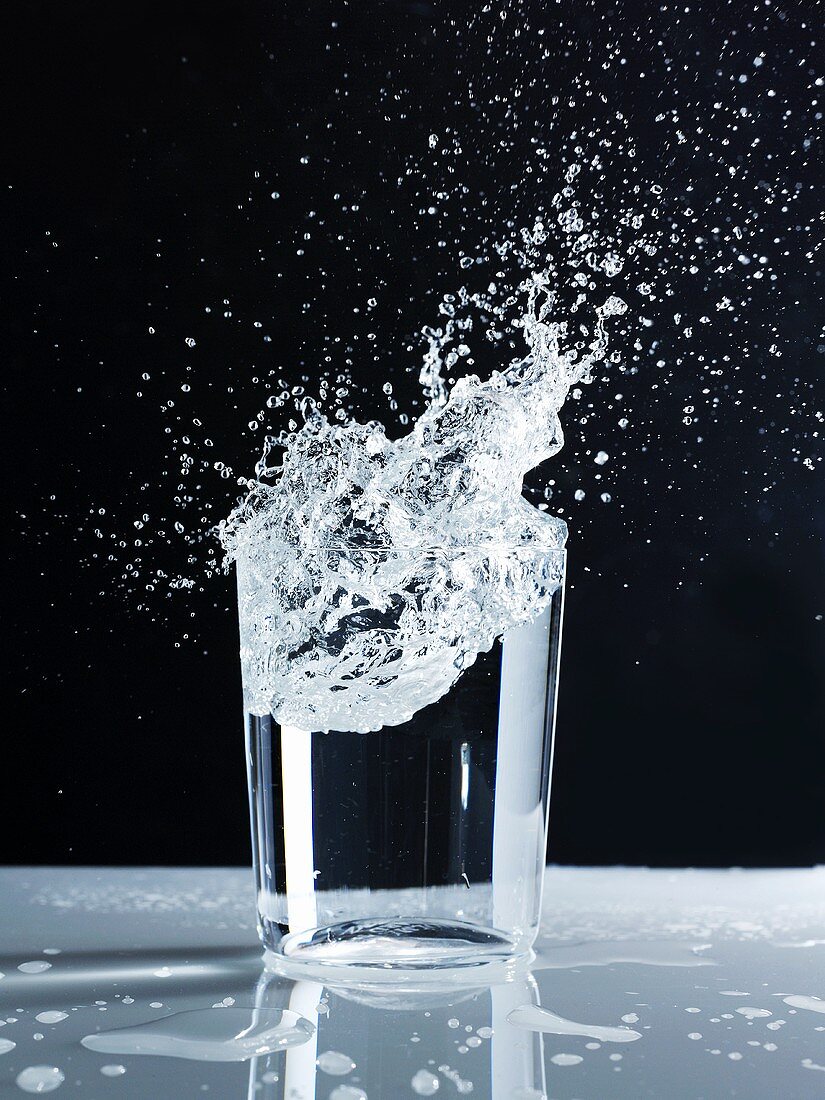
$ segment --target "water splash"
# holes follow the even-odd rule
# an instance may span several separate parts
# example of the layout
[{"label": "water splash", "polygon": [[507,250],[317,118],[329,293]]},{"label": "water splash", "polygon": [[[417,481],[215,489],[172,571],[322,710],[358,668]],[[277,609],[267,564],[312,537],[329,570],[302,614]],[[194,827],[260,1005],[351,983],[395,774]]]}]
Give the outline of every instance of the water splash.
[{"label": "water splash", "polygon": [[[473,374],[456,380],[447,397],[440,351],[453,334],[450,327],[432,338],[423,373],[431,402],[410,433],[392,442],[380,423],[332,423],[309,401],[302,429],[270,439],[246,498],[220,530],[228,561],[237,563],[243,670],[248,712],[275,715],[282,724],[307,729],[371,730],[408,721],[417,710],[446,694],[463,670],[503,632],[540,614],[561,582],[562,558],[555,554],[566,542],[566,523],[529,504],[522,494],[524,474],[560,450],[564,439],[558,414],[572,385],[587,381],[607,350],[606,320],[625,311],[625,303],[613,294],[595,309],[592,326],[580,325],[577,340],[567,343],[567,321],[554,319],[555,294],[548,273],[533,274],[500,303],[495,290],[463,297],[466,306],[489,313],[523,337],[522,354],[484,382]],[[517,262],[527,265],[546,236],[541,222],[523,236]],[[277,447],[283,451],[279,464],[269,465],[269,455]]]}]

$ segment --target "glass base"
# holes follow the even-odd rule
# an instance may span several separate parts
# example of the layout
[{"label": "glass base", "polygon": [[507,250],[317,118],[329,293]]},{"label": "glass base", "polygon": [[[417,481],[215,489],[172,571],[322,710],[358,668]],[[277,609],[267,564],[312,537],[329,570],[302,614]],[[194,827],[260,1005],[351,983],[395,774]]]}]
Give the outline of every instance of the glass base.
[{"label": "glass base", "polygon": [[329,925],[325,927],[286,935],[274,948],[275,953],[292,963],[306,963],[312,966],[350,966],[387,972],[395,970],[412,971],[479,967],[516,958],[518,951],[513,941],[499,932],[464,922],[445,920],[368,918]]}]

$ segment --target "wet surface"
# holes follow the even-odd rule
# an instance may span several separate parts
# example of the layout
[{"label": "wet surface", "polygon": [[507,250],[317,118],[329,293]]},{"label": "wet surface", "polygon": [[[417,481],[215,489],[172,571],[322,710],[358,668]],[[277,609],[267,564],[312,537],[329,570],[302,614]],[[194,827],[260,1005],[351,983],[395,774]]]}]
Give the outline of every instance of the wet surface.
[{"label": "wet surface", "polygon": [[541,939],[531,966],[485,973],[474,988],[466,974],[444,972],[437,983],[348,985],[313,978],[296,982],[266,969],[255,935],[252,877],[247,869],[15,869],[0,870],[0,1097],[50,1092],[92,1100],[116,1097],[176,1100],[209,1096],[226,1100],[397,1100],[432,1095],[490,1100],[600,1100],[606,1097],[821,1097],[825,1092],[825,869],[758,872],[548,869]]}]

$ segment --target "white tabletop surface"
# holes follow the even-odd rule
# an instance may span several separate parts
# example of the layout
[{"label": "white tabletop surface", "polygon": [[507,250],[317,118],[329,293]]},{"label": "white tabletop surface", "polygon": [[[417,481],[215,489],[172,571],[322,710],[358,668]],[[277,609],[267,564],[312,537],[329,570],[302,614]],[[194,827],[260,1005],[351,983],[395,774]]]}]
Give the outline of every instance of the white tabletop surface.
[{"label": "white tabletop surface", "polygon": [[[251,873],[248,869],[62,868],[0,868],[0,1097],[19,1097],[47,1082],[61,1098],[175,1100],[413,1100],[418,1095],[498,1100],[641,1098],[825,1098],[825,870],[714,871],[548,868],[541,936],[533,964],[491,987],[460,988],[446,976],[441,988],[414,997],[390,988],[380,994],[288,980],[264,971],[255,931]],[[289,1050],[265,1052],[289,1031]],[[314,1026],[296,1032],[301,1017]],[[259,1033],[265,1053],[254,1054]],[[97,1032],[121,1032],[95,1040]]]}]

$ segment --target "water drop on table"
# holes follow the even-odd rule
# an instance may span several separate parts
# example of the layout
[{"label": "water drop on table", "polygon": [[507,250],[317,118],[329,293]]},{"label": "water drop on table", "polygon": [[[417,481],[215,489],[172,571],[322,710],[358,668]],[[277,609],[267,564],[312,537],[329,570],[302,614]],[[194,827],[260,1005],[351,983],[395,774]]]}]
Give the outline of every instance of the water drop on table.
[{"label": "water drop on table", "polygon": [[107,1064],[100,1067],[100,1072],[103,1076],[115,1078],[126,1074],[126,1067],[120,1064]]},{"label": "water drop on table", "polygon": [[367,1093],[363,1090],[355,1086],[347,1085],[338,1085],[330,1094],[329,1100],[368,1100]]},{"label": "water drop on table", "polygon": [[583,1060],[582,1056],[562,1053],[551,1056],[550,1061],[557,1066],[572,1066],[581,1063]]},{"label": "water drop on table", "polygon": [[438,1077],[430,1071],[426,1069],[420,1069],[413,1077],[410,1082],[412,1090],[418,1095],[423,1096],[431,1096],[438,1092],[440,1085]]},{"label": "water drop on table", "polygon": [[237,1062],[302,1044],[314,1034],[314,1027],[310,1022],[292,1011],[231,1008],[194,1010],[174,1014],[131,1027],[88,1035],[82,1039],[82,1046],[101,1053],[126,1055],[137,1054],[174,1057],[200,1061],[221,1062]]},{"label": "water drop on table", "polygon": [[621,1043],[632,1042],[641,1038],[641,1033],[631,1029],[587,1024],[568,1020],[536,1005],[526,1004],[513,1009],[507,1017],[508,1023],[516,1027],[531,1031],[551,1034],[587,1037],[605,1042],[617,1042]]},{"label": "water drop on table", "polygon": [[65,1080],[65,1076],[58,1067],[46,1065],[36,1065],[27,1067],[20,1072],[16,1078],[16,1085],[21,1091],[32,1094],[44,1094],[58,1089]]},{"label": "water drop on table", "polygon": [[799,1008],[820,1013],[825,1013],[825,1000],[822,1000],[817,997],[802,995],[791,995],[783,998],[784,1003],[794,1008]]},{"label": "water drop on table", "polygon": [[330,1050],[323,1053],[318,1056],[317,1061],[318,1068],[323,1072],[335,1076],[342,1076],[351,1072],[356,1068],[356,1064],[348,1055],[335,1051]]}]

